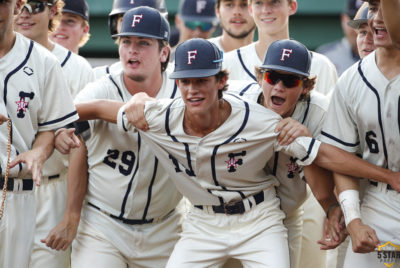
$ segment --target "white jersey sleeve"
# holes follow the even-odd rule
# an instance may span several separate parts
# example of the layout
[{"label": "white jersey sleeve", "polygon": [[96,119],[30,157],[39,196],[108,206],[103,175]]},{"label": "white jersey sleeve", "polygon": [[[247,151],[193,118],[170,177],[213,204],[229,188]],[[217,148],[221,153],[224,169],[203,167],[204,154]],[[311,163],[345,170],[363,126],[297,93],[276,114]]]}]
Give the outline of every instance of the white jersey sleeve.
[{"label": "white jersey sleeve", "polygon": [[315,87],[314,85],[314,90],[323,94],[329,96],[334,89],[338,78],[337,72],[335,67],[331,61],[325,56],[316,52],[312,52],[312,62],[310,72],[311,76],[315,75],[317,77]]},{"label": "white jersey sleeve", "polygon": [[93,71],[96,79],[98,79],[104,76],[114,73],[119,74],[123,69],[122,65],[120,61],[118,61],[110,65],[106,65],[100,66],[93,68]]}]

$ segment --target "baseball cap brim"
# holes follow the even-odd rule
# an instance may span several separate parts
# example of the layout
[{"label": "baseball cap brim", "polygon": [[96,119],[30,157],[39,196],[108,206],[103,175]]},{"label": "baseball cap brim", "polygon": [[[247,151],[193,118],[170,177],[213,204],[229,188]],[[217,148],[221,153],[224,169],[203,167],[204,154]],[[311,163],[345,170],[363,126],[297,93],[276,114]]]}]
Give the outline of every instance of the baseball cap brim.
[{"label": "baseball cap brim", "polygon": [[220,70],[221,69],[199,69],[195,70],[187,70],[177,71],[170,74],[169,77],[171,79],[192,78],[197,78],[208,77],[216,75]]},{"label": "baseball cap brim", "polygon": [[307,77],[311,74],[307,73],[301,72],[296,69],[289,67],[285,67],[278,65],[261,65],[260,68],[265,69],[276,70],[281,71],[288,72],[299,75]]},{"label": "baseball cap brim", "polygon": [[86,17],[79,13],[75,11],[68,9],[63,9],[62,12],[65,13],[69,13],[80,16],[81,17],[85,20],[88,21],[89,19],[90,18]]},{"label": "baseball cap brim", "polygon": [[135,36],[139,37],[152,38],[161,40],[165,40],[165,38],[162,38],[159,36],[148,34],[142,33],[136,32],[138,33],[126,32],[125,33],[121,33],[112,35],[112,38],[114,38],[128,36]]},{"label": "baseball cap brim", "polygon": [[366,19],[359,19],[357,20],[351,20],[347,22],[348,26],[349,26],[354,29],[359,29],[359,27],[363,24],[367,24],[368,22],[368,20]]}]

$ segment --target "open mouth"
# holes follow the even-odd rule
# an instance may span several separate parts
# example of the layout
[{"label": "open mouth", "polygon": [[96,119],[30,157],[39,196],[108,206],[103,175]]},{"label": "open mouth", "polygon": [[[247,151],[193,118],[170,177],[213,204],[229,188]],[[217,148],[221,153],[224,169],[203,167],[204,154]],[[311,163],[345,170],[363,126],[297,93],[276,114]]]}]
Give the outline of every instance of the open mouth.
[{"label": "open mouth", "polygon": [[230,23],[233,24],[241,25],[246,23],[246,21],[242,19],[236,18],[238,19],[234,19],[230,20]]},{"label": "open mouth", "polygon": [[267,23],[271,23],[275,21],[275,19],[273,18],[265,18],[261,19],[262,22]]},{"label": "open mouth", "polygon": [[383,36],[387,34],[387,30],[384,28],[375,28],[375,34],[378,36]]},{"label": "open mouth", "polygon": [[283,105],[285,101],[285,99],[280,97],[274,96],[272,96],[271,99],[271,101],[274,105],[279,106]]},{"label": "open mouth", "polygon": [[138,65],[141,63],[137,60],[130,59],[129,61],[128,59],[128,64],[134,67],[138,66]]}]

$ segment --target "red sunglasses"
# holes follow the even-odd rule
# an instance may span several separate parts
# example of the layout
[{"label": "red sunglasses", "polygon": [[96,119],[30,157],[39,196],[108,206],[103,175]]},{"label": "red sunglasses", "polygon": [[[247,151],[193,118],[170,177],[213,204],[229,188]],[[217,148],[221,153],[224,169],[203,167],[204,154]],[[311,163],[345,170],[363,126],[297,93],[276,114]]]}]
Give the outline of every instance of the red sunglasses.
[{"label": "red sunglasses", "polygon": [[296,87],[302,85],[304,78],[299,77],[299,76],[288,74],[283,74],[273,71],[267,71],[263,73],[263,78],[265,81],[271,85],[275,85],[281,81],[285,87],[290,88]]}]

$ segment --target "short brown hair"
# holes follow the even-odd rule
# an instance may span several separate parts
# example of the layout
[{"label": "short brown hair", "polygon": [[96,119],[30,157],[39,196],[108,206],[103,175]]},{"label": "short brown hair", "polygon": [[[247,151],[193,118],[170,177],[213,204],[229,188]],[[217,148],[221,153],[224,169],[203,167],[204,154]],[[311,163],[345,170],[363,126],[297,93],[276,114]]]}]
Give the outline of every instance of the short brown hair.
[{"label": "short brown hair", "polygon": [[[311,89],[312,91],[314,87],[316,82],[316,76],[312,76],[314,77],[302,77],[303,79],[303,88],[307,89],[307,91],[304,95],[303,93],[298,100],[298,101],[309,100]],[[257,81],[261,87],[261,85],[263,77],[263,73],[266,69],[261,68],[257,66],[255,68],[255,72],[257,80]]]},{"label": "short brown hair", "polygon": [[[222,79],[226,77],[227,78],[229,77],[229,73],[228,71],[224,69],[224,70],[219,71],[215,76],[215,77],[218,82],[221,78]],[[228,84],[225,84],[223,88],[218,91],[218,99],[221,99],[223,96],[223,92],[227,90],[228,88]]]}]

